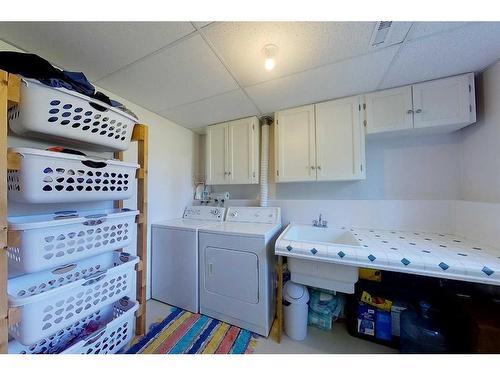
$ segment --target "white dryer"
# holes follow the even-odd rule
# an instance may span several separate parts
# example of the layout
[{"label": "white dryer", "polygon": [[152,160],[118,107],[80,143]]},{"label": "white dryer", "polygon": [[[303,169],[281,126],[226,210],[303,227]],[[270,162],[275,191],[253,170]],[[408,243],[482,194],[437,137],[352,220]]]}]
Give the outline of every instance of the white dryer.
[{"label": "white dryer", "polygon": [[152,298],[170,305],[194,312],[199,312],[199,294],[198,229],[224,220],[225,208],[205,206],[187,206],[182,218],[165,221],[152,224],[152,254],[151,258],[152,280]]},{"label": "white dryer", "polygon": [[268,336],[273,320],[275,311],[275,266],[274,243],[281,229],[281,217],[280,208],[244,207],[232,207],[227,210],[226,221],[199,230],[200,276],[200,312],[204,314],[262,335]]}]

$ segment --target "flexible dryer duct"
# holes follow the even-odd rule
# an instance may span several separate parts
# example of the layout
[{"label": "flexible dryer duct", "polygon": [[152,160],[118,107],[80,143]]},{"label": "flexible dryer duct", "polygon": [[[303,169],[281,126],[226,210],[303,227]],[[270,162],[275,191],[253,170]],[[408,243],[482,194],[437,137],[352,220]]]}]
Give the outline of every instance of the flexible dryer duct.
[{"label": "flexible dryer duct", "polygon": [[272,119],[269,117],[263,117],[263,123],[261,129],[261,150],[260,173],[260,207],[268,207],[269,195],[269,179],[268,175],[269,167],[269,138],[270,124],[272,123]]}]

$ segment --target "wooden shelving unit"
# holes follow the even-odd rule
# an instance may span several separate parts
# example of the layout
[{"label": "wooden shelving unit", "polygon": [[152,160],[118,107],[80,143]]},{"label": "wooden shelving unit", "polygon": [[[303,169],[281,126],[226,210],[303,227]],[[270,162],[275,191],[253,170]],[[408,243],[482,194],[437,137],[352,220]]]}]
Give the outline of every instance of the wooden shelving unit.
[{"label": "wooden shelving unit", "polygon": [[[9,108],[20,102],[20,77],[0,70],[0,227],[1,231],[0,236],[0,353],[7,353],[8,345],[8,330],[9,324],[15,324],[18,320],[17,310],[8,308],[7,289],[8,274],[7,265],[7,245],[16,239],[11,232],[9,236],[7,224],[8,205],[7,192],[7,169],[20,169],[19,160],[15,156],[7,154],[8,144],[8,125],[7,112]],[[140,212],[137,221],[137,254],[140,259],[137,269],[136,298],[141,305],[136,315],[136,336],[144,336],[146,329],[146,296],[147,252],[147,191],[148,161],[148,126],[141,124],[136,124],[133,131],[132,140],[138,143],[138,154],[137,161],[141,167],[137,172],[137,208]],[[114,157],[123,160],[123,152],[116,152]],[[115,201],[115,207],[119,208],[123,207],[123,201]]]},{"label": "wooden shelving unit", "polygon": [[[140,302],[140,307],[136,315],[136,336],[143,336],[146,332],[146,295],[147,269],[147,191],[148,161],[148,126],[141,124],[136,124],[133,131],[132,140],[138,142],[138,156],[137,161],[141,167],[137,172],[137,209],[141,212],[136,221],[138,226],[137,229],[137,254],[141,260],[137,268],[136,295],[136,299]],[[116,159],[123,160],[123,152],[115,152],[114,156]],[[115,208],[123,208],[123,201],[114,201]]]},{"label": "wooden shelving unit", "polygon": [[271,336],[277,343],[281,342],[283,330],[283,305],[282,301],[283,297],[283,276],[285,269],[283,260],[283,256],[279,255],[277,258],[276,271],[277,278],[276,303],[276,308],[275,319],[271,331]]}]

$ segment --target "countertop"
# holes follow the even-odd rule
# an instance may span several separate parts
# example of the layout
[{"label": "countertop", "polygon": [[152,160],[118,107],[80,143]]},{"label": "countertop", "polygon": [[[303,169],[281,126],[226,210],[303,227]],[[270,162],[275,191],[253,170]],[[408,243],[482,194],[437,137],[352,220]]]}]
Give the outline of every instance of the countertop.
[{"label": "countertop", "polygon": [[436,233],[350,228],[344,227],[340,229],[349,230],[360,242],[360,247],[320,245],[304,242],[299,242],[277,239],[274,252],[278,255],[354,266],[451,279],[495,285],[500,285],[500,250],[489,246],[485,246],[456,235]]}]

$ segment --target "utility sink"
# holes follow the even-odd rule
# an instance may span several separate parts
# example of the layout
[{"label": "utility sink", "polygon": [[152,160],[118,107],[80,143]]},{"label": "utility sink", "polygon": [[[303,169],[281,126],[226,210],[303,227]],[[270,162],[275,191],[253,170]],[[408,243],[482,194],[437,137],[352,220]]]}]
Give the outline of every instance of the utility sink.
[{"label": "utility sink", "polygon": [[286,230],[282,237],[284,240],[300,242],[317,243],[341,246],[354,246],[359,247],[360,245],[358,241],[350,231],[332,228],[327,228],[315,227],[311,225],[301,225],[291,224]]},{"label": "utility sink", "polygon": [[355,256],[357,248],[362,247],[354,235],[349,231],[340,229],[317,227],[310,225],[290,224],[277,240],[275,247],[276,253],[287,257],[287,262],[291,275],[291,280],[300,284],[351,294],[355,292],[355,284],[358,279],[358,268],[348,264],[350,259]]}]

